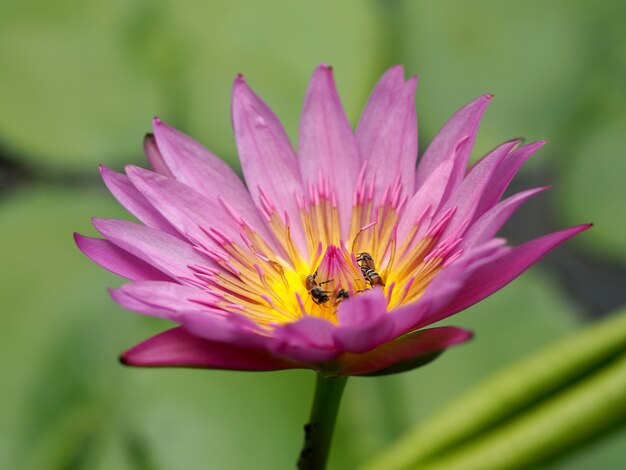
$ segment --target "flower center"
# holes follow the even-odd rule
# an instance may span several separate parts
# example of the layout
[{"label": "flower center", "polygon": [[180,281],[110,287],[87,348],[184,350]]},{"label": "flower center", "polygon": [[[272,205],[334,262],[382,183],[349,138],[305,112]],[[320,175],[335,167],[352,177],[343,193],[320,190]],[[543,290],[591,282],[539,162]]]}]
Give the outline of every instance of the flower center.
[{"label": "flower center", "polygon": [[[246,315],[260,325],[269,329],[277,325],[295,321],[304,316],[317,316],[333,322],[337,321],[337,310],[340,305],[370,289],[383,289],[389,309],[417,300],[444,265],[459,256],[461,251],[456,249],[461,239],[452,235],[441,238],[455,210],[449,210],[433,219],[428,210],[412,223],[399,223],[406,201],[400,198],[402,192],[399,178],[375,205],[373,198],[373,183],[368,187],[361,174],[355,190],[353,208],[344,239],[335,195],[322,180],[318,186],[309,188],[308,197],[297,196],[301,220],[291,221],[285,213],[281,218],[260,187],[262,211],[270,231],[269,240],[256,232],[222,200],[225,209],[240,226],[242,242],[236,242],[215,229],[205,230],[221,249],[198,245],[197,249],[213,260],[214,266],[191,266],[197,278],[189,281],[205,289],[206,297],[195,301],[225,312]],[[398,240],[400,230],[403,240]]]}]

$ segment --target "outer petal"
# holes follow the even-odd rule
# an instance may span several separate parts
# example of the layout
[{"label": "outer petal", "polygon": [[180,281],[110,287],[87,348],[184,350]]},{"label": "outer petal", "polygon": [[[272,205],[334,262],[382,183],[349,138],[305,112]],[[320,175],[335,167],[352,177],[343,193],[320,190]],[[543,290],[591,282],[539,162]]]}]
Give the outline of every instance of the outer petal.
[{"label": "outer petal", "polygon": [[205,197],[186,185],[175,180],[135,166],[128,166],[126,170],[129,177],[135,186],[164,218],[182,235],[194,242],[201,241],[204,245],[221,247],[205,232],[214,227],[233,241],[239,241],[240,227],[231,217],[225,215],[225,209],[216,200]]},{"label": "outer petal", "polygon": [[440,215],[450,208],[456,208],[455,212],[444,233],[443,237],[450,233],[457,233],[459,228],[463,225],[468,226],[474,219],[476,209],[483,194],[493,180],[494,173],[507,154],[520,142],[517,140],[502,144],[482,159],[476,164],[451,195],[450,199],[440,208]]},{"label": "outer petal", "polygon": [[188,312],[183,315],[181,321],[186,330],[199,337],[209,340],[227,343],[251,349],[267,349],[267,346],[271,340],[266,330],[262,330],[257,324],[246,316],[207,309],[208,311],[200,313],[194,312]]},{"label": "outer petal", "polygon": [[381,289],[372,289],[372,290],[347,301],[342,302],[338,309],[338,317],[339,325],[334,334],[335,342],[338,348],[347,352],[360,353],[370,350],[392,338],[393,325],[386,310],[386,299]]},{"label": "outer petal", "polygon": [[305,184],[324,186],[326,179],[331,192],[327,197],[336,199],[339,209],[343,237],[347,234],[351,213],[354,184],[360,165],[357,143],[339,98],[335,85],[331,68],[323,63],[315,70],[306,95],[299,129],[298,156],[301,173]]},{"label": "outer petal", "polygon": [[476,210],[476,214],[478,217],[495,205],[499,200],[513,178],[524,162],[546,143],[545,141],[539,141],[521,147],[512,151],[497,168],[490,184],[484,192]]},{"label": "outer petal", "polygon": [[448,326],[417,331],[391,342],[386,343],[365,354],[345,354],[339,359],[340,365],[340,375],[384,375],[406,371],[426,364],[434,359],[448,347],[469,340],[472,336],[471,332],[458,328]]},{"label": "outer petal", "polygon": [[[380,109],[367,107],[366,112],[377,112],[379,119],[375,126],[366,126],[367,132],[363,137],[361,125],[357,131],[357,137],[361,159],[368,162],[367,172],[374,177],[375,185],[374,200],[376,204],[381,202],[385,192],[399,181],[403,190],[399,191],[399,199],[405,196],[409,197],[414,194],[415,168],[417,156],[417,118],[415,106],[415,88],[418,77],[411,77],[396,94],[383,115]],[[382,99],[375,95],[371,98],[377,100]],[[366,114],[365,119],[371,120]]]},{"label": "outer petal", "polygon": [[119,360],[126,365],[145,367],[190,367],[255,371],[265,371],[287,369],[300,366],[273,356],[265,350],[255,350],[238,347],[230,344],[205,340],[194,336],[179,327],[166,331],[151,338],[123,353]]},{"label": "outer petal", "polygon": [[[243,183],[237,174],[223,161],[195,140],[155,118],[153,122],[154,134],[158,148],[163,159],[171,173],[177,180],[189,186],[213,201],[220,197],[227,201],[237,213],[241,216],[256,230],[265,233],[265,226]],[[161,171],[154,169],[158,172],[168,176]]]},{"label": "outer petal", "polygon": [[528,190],[518,193],[510,197],[493,207],[485,213],[475,222],[471,226],[464,235],[460,247],[464,249],[484,243],[495,236],[496,234],[504,224],[512,215],[518,207],[531,197],[547,189],[546,187]]},{"label": "outer petal", "polygon": [[391,312],[390,317],[394,325],[393,336],[398,336],[410,331],[418,329],[435,322],[433,317],[457,295],[462,291],[467,280],[473,271],[484,264],[499,257],[508,250],[503,239],[494,239],[483,245],[468,251],[456,261],[445,267],[428,286],[421,298],[417,301],[402,307]]},{"label": "outer petal", "polygon": [[[395,65],[388,70],[380,79],[374,88],[365,107],[358,124],[356,135],[360,148],[369,148],[373,145],[378,136],[378,131],[381,124],[391,112],[393,103],[404,84],[404,72],[403,67],[399,65]],[[362,152],[361,157],[363,162],[364,155]]]},{"label": "outer petal", "polygon": [[[444,161],[450,158],[454,158],[454,168],[451,174],[450,184],[453,189],[462,179],[466,169],[472,147],[476,136],[481,118],[492,96],[488,94],[478,98],[456,112],[437,134],[423,155],[418,165],[416,176],[416,187],[420,187],[434,170]],[[464,146],[461,152],[453,152],[457,145],[465,137],[469,138],[468,145]]]},{"label": "outer petal", "polygon": [[149,133],[145,136],[143,145],[145,154],[148,161],[153,170],[154,171],[168,177],[174,177],[163,157],[163,156],[158,148],[154,134]]},{"label": "outer petal", "polygon": [[118,247],[128,252],[171,277],[181,279],[193,277],[193,271],[187,266],[198,264],[208,266],[213,266],[212,262],[198,253],[191,245],[175,237],[154,229],[129,221],[110,219],[101,219],[95,218],[93,222],[95,227],[110,241]]},{"label": "outer petal", "polygon": [[264,210],[271,206],[282,219],[285,211],[289,216],[292,236],[300,250],[305,254],[306,246],[303,230],[301,226],[297,199],[303,196],[303,187],[297,161],[290,142],[281,124],[269,107],[259,98],[254,93],[240,75],[235,81],[233,89],[232,106],[233,125],[242,168],[248,188],[257,207]]},{"label": "outer petal", "polygon": [[100,172],[106,186],[116,199],[132,214],[143,223],[148,226],[163,231],[172,235],[178,236],[176,230],[161,215],[135,187],[126,175],[120,174],[100,164]]},{"label": "outer petal", "polygon": [[183,312],[201,312],[207,309],[196,302],[189,301],[191,299],[203,297],[203,292],[195,288],[171,282],[155,281],[140,281],[110,290],[111,295],[116,302],[122,306],[135,312],[168,319],[179,322]]},{"label": "outer petal", "polygon": [[276,354],[287,359],[307,363],[322,363],[333,359],[338,356],[339,352],[335,350],[333,335],[335,327],[329,322],[320,318],[314,317],[306,317],[296,322],[286,324],[276,329],[273,335],[274,340],[269,346],[270,350]]},{"label": "outer petal", "polygon": [[430,319],[431,323],[440,320],[460,311],[480,301],[500,289],[520,275],[550,251],[571,237],[591,227],[591,223],[573,227],[546,235],[525,243],[516,247],[505,254],[476,269],[467,280],[464,287],[451,301],[447,306]]},{"label": "outer petal", "polygon": [[173,279],[143,261],[120,248],[107,240],[88,237],[75,233],[74,238],[79,249],[94,262],[108,270],[120,276],[134,281],[149,280],[171,280]]}]

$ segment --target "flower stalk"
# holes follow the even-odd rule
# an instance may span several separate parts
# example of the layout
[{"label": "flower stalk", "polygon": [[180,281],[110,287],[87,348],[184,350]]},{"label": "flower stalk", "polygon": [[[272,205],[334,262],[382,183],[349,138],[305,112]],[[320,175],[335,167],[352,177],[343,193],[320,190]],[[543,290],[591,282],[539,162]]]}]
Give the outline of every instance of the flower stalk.
[{"label": "flower stalk", "polygon": [[319,373],[317,375],[315,392],[309,421],[304,427],[305,434],[304,443],[298,461],[298,469],[303,470],[320,470],[325,468],[330,451],[336,418],[345,385],[347,381],[347,376],[329,377]]}]

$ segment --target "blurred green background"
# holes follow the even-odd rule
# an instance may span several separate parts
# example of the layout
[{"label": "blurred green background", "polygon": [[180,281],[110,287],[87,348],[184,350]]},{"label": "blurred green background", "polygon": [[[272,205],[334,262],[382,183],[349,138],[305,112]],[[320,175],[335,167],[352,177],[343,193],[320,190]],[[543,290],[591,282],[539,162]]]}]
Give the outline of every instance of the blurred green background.
[{"label": "blurred green background", "polygon": [[[554,189],[524,207],[504,232],[515,243],[567,225],[593,221],[596,227],[563,247],[502,292],[454,318],[452,323],[474,329],[478,335],[472,343],[449,351],[431,366],[401,375],[377,379],[351,379],[344,398],[330,468],[351,468],[374,454],[412,424],[492,372],[626,303],[625,135],[626,131],[626,8],[623,1],[490,2],[348,1],[151,1],[0,1],[0,289],[3,325],[0,329],[0,469],[111,469],[156,470],[208,468],[293,468],[313,392],[313,373],[302,371],[258,374],[209,371],[126,369],[117,363],[117,353],[168,325],[121,310],[109,298],[105,290],[122,282],[81,256],[72,241],[72,231],[95,235],[89,217],[127,217],[98,180],[98,162],[119,170],[127,163],[143,164],[141,143],[154,114],[198,139],[238,168],[229,112],[231,82],[239,71],[280,116],[294,142],[304,93],[313,68],[322,61],[332,64],[347,114],[355,124],[374,82],[389,65],[402,63],[409,74],[420,74],[417,98],[421,150],[452,112],[481,93],[496,94],[483,122],[474,155],[479,156],[503,141],[517,136],[550,141],[519,175],[514,188],[551,184]],[[558,469],[623,469],[626,461],[626,431],[622,426],[605,439],[588,444],[549,466]]]}]

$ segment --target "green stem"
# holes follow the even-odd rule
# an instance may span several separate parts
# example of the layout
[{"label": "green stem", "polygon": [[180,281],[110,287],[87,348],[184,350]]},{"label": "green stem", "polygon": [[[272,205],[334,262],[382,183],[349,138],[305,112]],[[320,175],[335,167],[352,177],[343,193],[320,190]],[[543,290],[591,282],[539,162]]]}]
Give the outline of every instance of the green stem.
[{"label": "green stem", "polygon": [[314,398],[309,421],[304,427],[305,433],[304,443],[298,461],[298,469],[303,470],[324,470],[328,457],[336,418],[347,377],[327,377],[318,373]]}]

